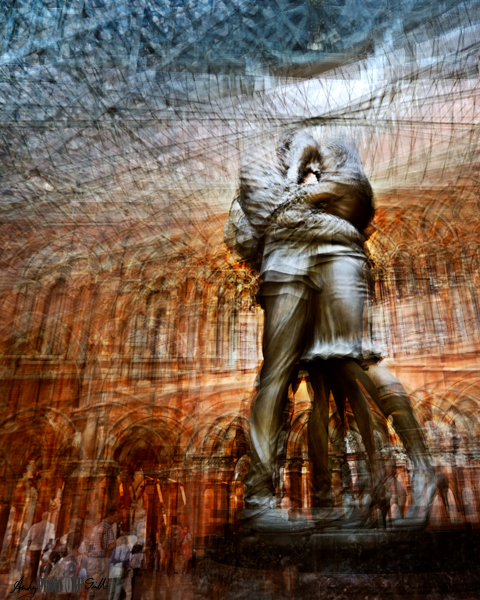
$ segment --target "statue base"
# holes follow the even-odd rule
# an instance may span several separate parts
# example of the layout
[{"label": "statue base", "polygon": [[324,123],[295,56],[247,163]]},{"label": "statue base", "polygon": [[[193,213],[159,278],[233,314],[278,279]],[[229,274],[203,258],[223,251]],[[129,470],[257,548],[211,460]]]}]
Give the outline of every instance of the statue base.
[{"label": "statue base", "polygon": [[[446,593],[449,599],[466,599],[480,597],[480,530],[404,532],[359,529],[350,531],[314,533],[310,535],[236,535],[213,539],[206,558],[198,573],[203,587],[223,589],[226,598],[235,592],[235,598],[249,600],[268,591],[272,599],[283,596],[286,590],[291,598],[372,598],[407,598],[444,600]],[[270,592],[264,588],[268,580],[273,587]]]}]

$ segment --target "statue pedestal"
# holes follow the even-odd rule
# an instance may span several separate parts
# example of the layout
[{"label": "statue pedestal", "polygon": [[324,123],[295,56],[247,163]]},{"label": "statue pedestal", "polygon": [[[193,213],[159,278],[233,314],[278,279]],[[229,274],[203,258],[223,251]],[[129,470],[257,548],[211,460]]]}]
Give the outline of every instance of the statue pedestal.
[{"label": "statue pedestal", "polygon": [[318,533],[311,536],[309,542],[310,555],[306,559],[305,567],[316,572],[345,572],[370,574],[409,573],[429,573],[460,572],[470,569],[477,569],[480,562],[480,531],[430,531],[418,532],[384,531],[380,530],[370,531],[355,530],[350,532]]},{"label": "statue pedestal", "polygon": [[207,559],[199,567],[199,579],[202,583],[202,589],[220,589],[236,593],[235,598],[249,600],[261,593],[269,593],[271,599],[283,597],[282,593],[289,592],[291,598],[364,598],[387,597],[392,600],[399,598],[444,599],[446,594],[453,599],[480,597],[480,531],[455,530],[449,531],[401,532],[376,530],[357,530],[337,532],[279,536],[255,535],[218,538],[210,546]]}]

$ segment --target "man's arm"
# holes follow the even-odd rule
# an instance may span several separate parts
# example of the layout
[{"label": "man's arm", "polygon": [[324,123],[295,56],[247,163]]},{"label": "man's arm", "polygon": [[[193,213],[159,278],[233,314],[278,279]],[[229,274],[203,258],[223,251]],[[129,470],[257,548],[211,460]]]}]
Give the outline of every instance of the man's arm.
[{"label": "man's arm", "polygon": [[225,224],[224,235],[224,241],[228,248],[241,260],[254,263],[259,250],[260,241],[257,234],[250,225],[236,197],[232,204],[228,218]]},{"label": "man's arm", "polygon": [[254,162],[250,162],[242,167],[239,174],[240,184],[240,190],[238,201],[250,225],[258,236],[262,236],[266,228],[271,224],[269,220],[272,214],[285,200],[285,191],[292,184],[285,179],[276,167]]}]

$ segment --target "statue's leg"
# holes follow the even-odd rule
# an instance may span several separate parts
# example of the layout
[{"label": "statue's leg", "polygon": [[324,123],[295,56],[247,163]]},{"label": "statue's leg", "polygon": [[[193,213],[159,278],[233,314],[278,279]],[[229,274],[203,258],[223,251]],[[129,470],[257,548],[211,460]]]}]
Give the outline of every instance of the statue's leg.
[{"label": "statue's leg", "polygon": [[[359,375],[356,369],[363,370],[353,359],[330,359],[326,361],[317,361],[309,366],[310,379],[313,393],[313,402],[312,411],[308,423],[308,439],[309,455],[313,462],[314,478],[313,476],[314,494],[313,507],[318,508],[327,508],[333,506],[331,490],[331,475],[328,465],[328,451],[329,395],[331,386],[335,398],[339,403],[341,412],[345,398],[348,398],[370,462],[376,499],[385,518],[388,500],[382,492],[373,436],[373,420],[369,404],[357,382]],[[325,512],[321,513],[313,511],[314,518],[320,519],[316,526],[324,526],[332,521],[332,515]],[[368,519],[368,514],[361,518],[361,525]],[[336,514],[337,519],[341,516]]]},{"label": "statue's leg", "polygon": [[313,463],[313,485],[314,489],[313,506],[309,509],[294,509],[290,511],[290,519],[302,518],[306,515],[313,519],[317,528],[321,529],[339,525],[343,516],[334,510],[331,486],[332,477],[328,464],[328,448],[329,400],[330,390],[328,384],[328,377],[324,369],[325,361],[316,361],[307,365],[310,379],[309,394],[312,401],[312,410],[307,424],[309,456]]},{"label": "statue's leg", "polygon": [[429,508],[433,501],[437,488],[434,470],[431,463],[431,456],[422,431],[409,403],[407,393],[402,385],[387,368],[381,365],[374,365],[369,368],[368,374],[378,391],[375,401],[386,418],[391,417],[393,427],[400,438],[414,467],[411,478],[412,497],[410,507],[405,520],[405,525],[420,526],[425,525],[428,517]]},{"label": "statue's leg", "polygon": [[309,365],[309,375],[313,393],[312,404],[312,411],[309,418],[307,427],[309,456],[313,463],[313,482],[314,492],[313,507],[333,507],[333,502],[331,490],[331,473],[328,466],[328,433],[329,411],[329,393],[322,367],[322,362],[318,361]]},{"label": "statue's leg", "polygon": [[258,391],[252,410],[250,435],[251,445],[251,458],[250,467],[244,481],[246,486],[245,505],[250,511],[269,507],[274,496],[273,476],[277,451],[277,439],[282,427],[282,419],[285,406],[286,390],[296,365],[302,354],[308,315],[308,299],[298,297],[292,294],[286,293],[262,297],[262,304],[265,310],[263,346],[264,362],[260,373]]},{"label": "statue's leg", "polygon": [[[361,370],[357,363],[351,359],[333,358],[361,354],[364,323],[364,313],[365,301],[368,295],[368,285],[364,275],[365,260],[335,255],[317,266],[317,274],[322,283],[322,291],[314,295],[312,301],[314,313],[314,329],[312,339],[303,358],[312,365],[321,358],[329,384],[325,387],[331,387],[338,402],[339,413],[343,414],[342,402],[348,396],[370,460],[375,483],[378,479],[373,434],[373,427],[370,408],[357,383],[354,373],[350,373],[355,366]],[[315,493],[322,497],[325,489],[330,482],[325,465],[327,460],[328,394],[322,393],[319,383],[315,392],[315,398],[309,431],[311,439],[316,429],[316,438],[311,450],[316,459],[318,473],[315,477]],[[320,407],[325,407],[324,423],[320,424]],[[322,433],[325,432],[325,442],[320,442]],[[335,389],[341,391],[335,395]]]},{"label": "statue's leg", "polygon": [[342,359],[330,359],[328,362],[331,377],[335,379],[348,400],[356,421],[371,467],[373,477],[374,485],[378,484],[379,478],[379,472],[375,452],[375,448],[373,430],[373,420],[371,410],[368,402],[357,382],[362,376],[364,372],[357,362],[352,359],[346,358]]},{"label": "statue's leg", "polygon": [[391,417],[393,427],[404,445],[411,460],[415,466],[424,467],[431,467],[430,454],[421,428],[412,411],[405,388],[386,367],[378,364],[370,366],[367,374],[377,389],[377,398],[372,397],[386,418]]}]

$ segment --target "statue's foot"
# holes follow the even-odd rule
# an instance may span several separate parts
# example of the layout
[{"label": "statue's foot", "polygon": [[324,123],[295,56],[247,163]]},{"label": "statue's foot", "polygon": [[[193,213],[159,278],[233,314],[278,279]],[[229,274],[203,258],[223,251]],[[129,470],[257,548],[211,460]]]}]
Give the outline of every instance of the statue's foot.
[{"label": "statue's foot", "polygon": [[412,502],[404,518],[396,519],[393,523],[393,527],[397,529],[417,531],[425,529],[427,525],[431,507],[435,495],[437,491],[437,483],[434,470],[431,468],[418,468],[414,470],[412,481]]},{"label": "statue's foot", "polygon": [[356,508],[351,511],[349,515],[344,517],[344,519],[340,523],[340,529],[369,529],[373,527],[373,524],[370,519],[371,513],[371,509],[368,507],[362,508],[364,509]]},{"label": "statue's foot", "polygon": [[315,526],[313,522],[305,519],[291,520],[284,518],[274,509],[266,509],[260,512],[247,509],[243,509],[242,516],[240,523],[241,527],[243,533],[288,534],[295,534],[308,532],[313,530]]},{"label": "statue's foot", "polygon": [[341,514],[332,508],[311,508],[311,517],[315,524],[316,529],[319,530],[342,527],[345,523],[345,517]]},{"label": "statue's foot", "polygon": [[417,506],[413,506],[409,508],[405,517],[397,519],[393,522],[393,527],[395,530],[412,531],[422,531],[427,527],[429,515],[429,507],[425,506],[419,507]]}]

